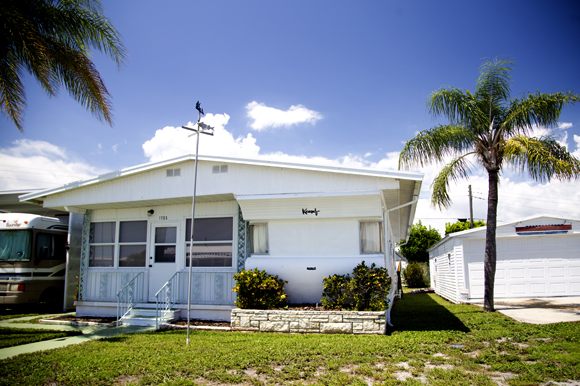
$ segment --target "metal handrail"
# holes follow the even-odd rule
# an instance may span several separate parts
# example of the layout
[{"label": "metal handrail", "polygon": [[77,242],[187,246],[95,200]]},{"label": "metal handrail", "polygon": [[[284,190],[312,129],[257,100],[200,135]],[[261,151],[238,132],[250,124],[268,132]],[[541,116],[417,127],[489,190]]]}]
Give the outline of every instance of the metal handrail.
[{"label": "metal handrail", "polygon": [[[170,311],[177,302],[176,298],[178,294],[179,284],[179,272],[176,272],[161,288],[155,295],[156,301],[156,329],[160,328],[159,327],[159,320],[165,317]],[[162,314],[160,316],[160,294],[164,293],[163,304]]]},{"label": "metal handrail", "polygon": [[[128,315],[137,303],[142,300],[143,292],[139,282],[138,281],[143,278],[144,275],[143,272],[139,272],[136,276],[132,278],[129,282],[118,291],[116,295],[117,299],[117,320],[116,325],[119,326],[120,321],[127,315]],[[121,300],[123,296],[125,298],[123,302]],[[137,287],[137,290],[134,288]],[[135,297],[136,291],[137,293]],[[121,310],[125,310],[122,312]]]}]

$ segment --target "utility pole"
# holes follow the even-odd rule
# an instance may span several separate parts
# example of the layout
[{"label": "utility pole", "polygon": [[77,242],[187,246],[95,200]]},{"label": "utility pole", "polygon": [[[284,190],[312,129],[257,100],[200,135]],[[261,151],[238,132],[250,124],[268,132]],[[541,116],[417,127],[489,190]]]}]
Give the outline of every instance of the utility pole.
[{"label": "utility pole", "polygon": [[470,229],[473,229],[474,227],[473,214],[473,201],[471,185],[468,186],[469,193],[469,197],[470,213]]}]

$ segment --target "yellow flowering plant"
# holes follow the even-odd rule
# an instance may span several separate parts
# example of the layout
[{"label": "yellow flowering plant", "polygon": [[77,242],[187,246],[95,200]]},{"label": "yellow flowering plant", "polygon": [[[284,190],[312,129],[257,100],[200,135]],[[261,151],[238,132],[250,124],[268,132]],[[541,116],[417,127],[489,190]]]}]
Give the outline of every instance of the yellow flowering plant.
[{"label": "yellow flowering plant", "polygon": [[234,274],[234,278],[236,284],[232,291],[237,292],[237,300],[235,303],[238,308],[249,309],[273,309],[281,307],[286,303],[288,297],[284,290],[284,284],[288,282],[283,280],[276,275],[270,275],[264,270],[260,270],[256,268],[252,270],[244,270],[239,273]]}]

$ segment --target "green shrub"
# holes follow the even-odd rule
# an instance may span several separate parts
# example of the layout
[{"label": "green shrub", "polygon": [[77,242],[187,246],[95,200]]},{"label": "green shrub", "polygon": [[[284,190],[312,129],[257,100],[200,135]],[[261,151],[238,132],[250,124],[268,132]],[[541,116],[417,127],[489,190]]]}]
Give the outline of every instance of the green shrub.
[{"label": "green shrub", "polygon": [[247,309],[274,309],[283,305],[286,301],[287,296],[284,290],[284,284],[288,282],[283,280],[276,275],[270,275],[264,270],[259,270],[256,268],[252,270],[244,270],[239,273],[234,274],[234,278],[236,285],[232,290],[237,293],[237,300],[235,303],[238,308]]},{"label": "green shrub", "polygon": [[403,278],[406,284],[410,288],[423,288],[428,286],[425,279],[425,275],[423,269],[419,263],[409,263],[403,271]]},{"label": "green shrub", "polygon": [[338,275],[337,274],[323,278],[323,292],[321,302],[324,307],[332,309],[340,309],[344,307],[346,302],[348,299],[348,284],[350,281],[350,275]]},{"label": "green shrub", "polygon": [[377,267],[374,263],[369,268],[364,261],[356,266],[353,270],[352,275],[334,275],[323,278],[323,297],[321,300],[323,306],[330,308],[350,308],[361,311],[366,310],[372,311],[385,310],[389,307],[387,298],[391,285],[391,280],[386,269],[381,267]]}]

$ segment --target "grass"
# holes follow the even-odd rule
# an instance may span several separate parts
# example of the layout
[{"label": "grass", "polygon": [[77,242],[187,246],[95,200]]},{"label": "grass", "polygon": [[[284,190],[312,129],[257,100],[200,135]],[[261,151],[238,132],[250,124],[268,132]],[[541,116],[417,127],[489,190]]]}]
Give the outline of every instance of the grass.
[{"label": "grass", "polygon": [[69,336],[82,334],[80,331],[63,331],[49,330],[27,329],[14,328],[0,327],[0,348],[5,348],[25,344],[48,340]]},{"label": "grass", "polygon": [[391,315],[396,328],[386,336],[321,335],[301,335],[218,332],[194,330],[191,334],[191,346],[185,346],[185,331],[164,331],[122,336],[38,353],[26,354],[0,362],[0,385],[32,385],[47,384],[70,385],[86,384],[97,385],[217,385],[234,384],[255,385],[278,384],[341,385],[496,385],[498,378],[508,385],[538,385],[553,381],[580,380],[580,323],[564,323],[540,326],[518,323],[498,313],[485,313],[477,306],[451,304],[433,294],[408,294],[395,304]]},{"label": "grass", "polygon": [[11,319],[14,319],[24,317],[34,316],[41,315],[38,313],[31,312],[23,313],[19,312],[21,311],[17,311],[7,310],[9,311],[4,310],[4,311],[0,313],[0,321]]}]

